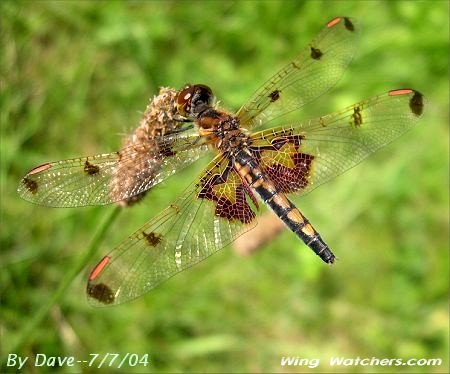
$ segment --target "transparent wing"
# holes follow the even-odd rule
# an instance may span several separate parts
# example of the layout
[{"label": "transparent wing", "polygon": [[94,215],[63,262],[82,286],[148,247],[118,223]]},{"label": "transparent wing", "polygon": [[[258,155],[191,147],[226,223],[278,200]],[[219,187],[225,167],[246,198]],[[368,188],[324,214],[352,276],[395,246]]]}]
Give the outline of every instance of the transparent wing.
[{"label": "transparent wing", "polygon": [[394,140],[416,124],[423,112],[423,97],[419,92],[409,89],[398,89],[356,104],[342,111],[312,120],[304,124],[278,128],[260,132],[253,135],[251,148],[265,173],[274,181],[281,192],[303,194],[309,192],[318,186],[356,165],[378,149]]},{"label": "transparent wing", "polygon": [[31,170],[22,180],[18,188],[19,195],[26,200],[37,204],[55,207],[72,207],[92,205],[102,205],[128,199],[144,192],[171,175],[194,162],[208,151],[208,147],[198,135],[172,135],[150,139],[144,143],[134,144],[123,149],[119,152],[59,161],[41,165]]},{"label": "transparent wing", "polygon": [[333,19],[325,27],[299,56],[277,73],[258,89],[250,100],[238,111],[237,115],[244,127],[250,128],[272,120],[299,108],[316,98],[334,86],[343,74],[351,60],[356,49],[357,39],[359,32],[359,27],[353,19],[343,17]]},{"label": "transparent wing", "polygon": [[100,261],[91,273],[87,288],[88,298],[93,305],[100,306],[119,304],[138,297],[179,272],[194,265],[219,250],[256,224],[254,209],[247,203],[249,191],[243,186],[239,177],[232,167],[231,162],[219,155],[207,168],[195,185],[165,210],[150,221]]}]

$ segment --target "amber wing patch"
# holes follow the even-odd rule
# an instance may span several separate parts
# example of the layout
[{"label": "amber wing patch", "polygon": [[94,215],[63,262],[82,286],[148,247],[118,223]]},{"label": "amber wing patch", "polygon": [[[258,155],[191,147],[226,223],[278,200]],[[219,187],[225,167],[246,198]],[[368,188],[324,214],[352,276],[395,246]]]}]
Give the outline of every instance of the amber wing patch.
[{"label": "amber wing patch", "polygon": [[290,193],[298,191],[308,186],[314,155],[302,152],[301,149],[302,136],[293,134],[288,132],[278,136],[270,133],[255,141],[251,148],[254,154],[259,161],[262,169],[266,174],[276,185],[280,192],[286,193]]},{"label": "amber wing patch", "polygon": [[230,161],[223,169],[221,164],[217,164],[207,175],[201,179],[199,185],[200,191],[197,197],[215,202],[215,215],[230,220],[238,220],[243,223],[248,224],[255,218],[255,214],[246,199],[247,195],[252,201],[256,201],[250,189],[246,188],[238,174],[233,168]]}]

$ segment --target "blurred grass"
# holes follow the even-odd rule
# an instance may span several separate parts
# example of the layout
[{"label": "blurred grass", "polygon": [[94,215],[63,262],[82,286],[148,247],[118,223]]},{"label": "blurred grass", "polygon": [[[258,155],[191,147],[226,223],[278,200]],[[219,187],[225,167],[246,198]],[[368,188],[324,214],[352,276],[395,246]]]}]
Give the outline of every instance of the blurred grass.
[{"label": "blurred grass", "polygon": [[[337,371],[325,362],[331,357],[441,357],[446,362],[440,367],[389,368],[347,367],[344,371],[448,372],[448,164],[448,1],[419,2],[397,1],[187,2],[30,2],[4,1],[0,3],[1,31],[1,157],[0,161],[1,199],[1,358],[12,352],[28,357],[35,354],[72,355],[84,360],[90,353],[127,352],[150,355],[150,370],[160,372],[318,371],[304,367],[280,367],[280,357],[289,355],[323,359],[319,369]],[[236,110],[266,78],[296,55],[328,20],[340,14],[358,18],[363,28],[358,55],[337,88],[298,114],[300,119],[321,115],[393,88],[414,87],[427,96],[426,114],[418,127],[358,167],[299,201],[299,205],[340,258],[335,267],[326,267],[288,231],[252,258],[238,258],[228,248],[192,269],[181,274],[135,302],[108,309],[92,309],[84,299],[85,282],[90,266],[83,271],[18,353],[9,351],[28,321],[50,299],[66,275],[84,253],[100,222],[113,208],[48,209],[22,202],[14,191],[23,173],[41,162],[117,150],[122,135],[132,130],[149,100],[163,86],[180,87],[187,82],[209,84],[224,105]],[[110,229],[104,243],[92,264],[159,210],[168,205],[195,174],[194,167],[157,188],[142,204],[124,212]],[[147,372],[145,366],[134,371]]]}]

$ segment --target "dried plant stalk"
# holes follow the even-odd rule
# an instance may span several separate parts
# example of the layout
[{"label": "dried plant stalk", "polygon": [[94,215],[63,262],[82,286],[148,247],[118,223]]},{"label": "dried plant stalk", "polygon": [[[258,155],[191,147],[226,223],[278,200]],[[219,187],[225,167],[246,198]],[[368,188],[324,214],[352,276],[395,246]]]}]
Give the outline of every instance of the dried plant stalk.
[{"label": "dried plant stalk", "polygon": [[[126,161],[119,161],[116,174],[112,181],[111,196],[122,196],[125,191],[132,190],[136,186],[140,186],[144,181],[155,177],[162,162],[160,155],[160,150],[156,139],[163,136],[171,133],[180,126],[180,122],[175,120],[176,112],[177,114],[176,101],[178,91],[171,88],[161,87],[158,95],[150,101],[136,130],[124,140],[123,148],[131,147],[135,152],[127,152],[127,156]],[[141,200],[145,196],[146,191],[119,202],[117,203],[122,206],[129,206]]]}]

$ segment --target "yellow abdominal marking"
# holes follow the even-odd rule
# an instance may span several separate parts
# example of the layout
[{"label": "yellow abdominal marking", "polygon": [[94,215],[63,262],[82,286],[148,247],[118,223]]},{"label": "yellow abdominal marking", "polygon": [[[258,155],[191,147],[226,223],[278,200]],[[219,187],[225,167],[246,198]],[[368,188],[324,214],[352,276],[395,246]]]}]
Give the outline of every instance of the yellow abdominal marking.
[{"label": "yellow abdominal marking", "polygon": [[[295,208],[288,212],[287,216],[290,220],[299,224],[300,224],[304,223],[304,219],[299,210]],[[308,226],[310,225],[306,225],[305,227]]]},{"label": "yellow abdominal marking", "polygon": [[283,208],[287,209],[291,206],[290,205],[286,197],[282,194],[278,194],[273,197],[273,202],[279,206]]},{"label": "yellow abdominal marking", "polygon": [[311,236],[315,235],[315,231],[313,227],[309,224],[306,225],[301,229],[303,233],[304,233],[309,236]]},{"label": "yellow abdominal marking", "polygon": [[243,165],[237,162],[235,164],[235,168],[239,173],[242,177],[244,177],[250,172],[250,168],[249,165]]},{"label": "yellow abdominal marking", "polygon": [[261,186],[264,182],[262,178],[261,178],[259,179],[258,179],[252,183],[252,187],[255,188],[257,188]]},{"label": "yellow abdominal marking", "polygon": [[251,184],[253,182],[253,178],[250,174],[246,174],[244,177],[248,184]]}]

